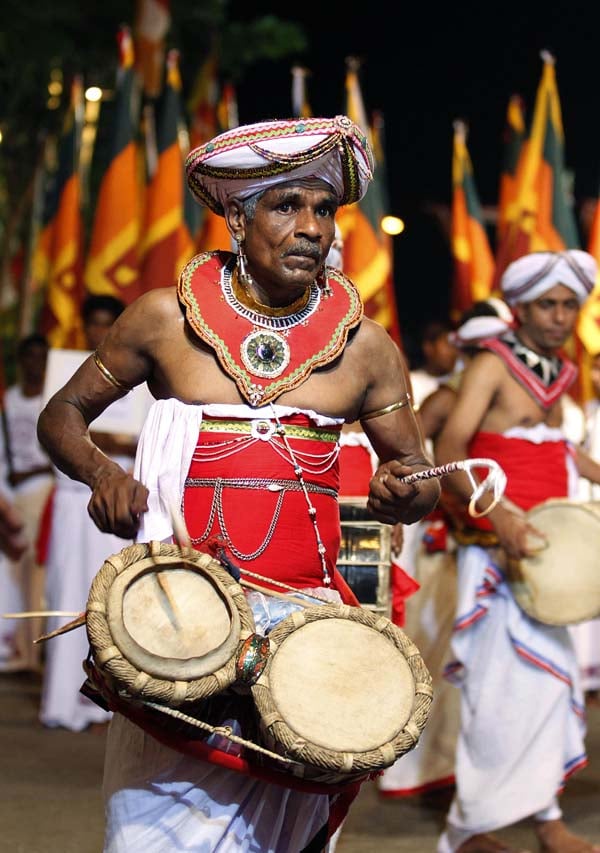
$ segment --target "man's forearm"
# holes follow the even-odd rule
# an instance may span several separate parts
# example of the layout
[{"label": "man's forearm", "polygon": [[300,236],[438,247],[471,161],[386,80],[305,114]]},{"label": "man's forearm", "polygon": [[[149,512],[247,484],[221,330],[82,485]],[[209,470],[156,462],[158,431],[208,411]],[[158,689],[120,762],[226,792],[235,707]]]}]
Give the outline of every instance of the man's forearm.
[{"label": "man's forearm", "polygon": [[85,420],[77,407],[67,401],[51,400],[42,412],[38,421],[38,439],[58,469],[71,478],[87,484],[92,489],[100,477],[112,469],[121,470],[119,466],[103,453],[92,441]]}]

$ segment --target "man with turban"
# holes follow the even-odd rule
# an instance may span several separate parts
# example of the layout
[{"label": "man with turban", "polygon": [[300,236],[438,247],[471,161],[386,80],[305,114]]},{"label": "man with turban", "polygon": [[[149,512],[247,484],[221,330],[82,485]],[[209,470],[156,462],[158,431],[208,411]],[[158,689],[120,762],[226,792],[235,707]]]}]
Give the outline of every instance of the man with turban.
[{"label": "man with turban", "polygon": [[[562,414],[561,399],[576,378],[577,368],[562,355],[561,348],[573,331],[580,307],[594,286],[597,270],[594,258],[581,250],[533,253],[516,260],[506,270],[501,282],[502,295],[514,312],[517,328],[479,343],[483,351],[475,355],[463,374],[456,402],[436,443],[436,462],[441,464],[468,455],[495,459],[504,468],[508,479],[505,497],[480,523],[455,534],[458,541],[458,600],[452,640],[452,660],[447,671],[461,688],[461,725],[455,762],[456,792],[438,848],[439,853],[498,853],[509,850],[489,833],[531,816],[542,853],[591,853],[600,849],[568,832],[557,798],[568,776],[585,764],[583,700],[575,655],[567,627],[544,624],[530,617],[518,606],[506,575],[507,558],[518,560],[533,553],[541,534],[527,521],[526,510],[549,499],[570,496],[579,475],[600,483],[600,467],[578,448],[569,445],[561,429]],[[471,493],[462,478],[453,476],[450,483],[466,504]],[[479,504],[481,511],[490,505],[487,495]]]},{"label": "man with turban", "polygon": [[[341,527],[337,500],[339,436],[343,423],[360,420],[381,462],[370,484],[368,503],[377,520],[391,524],[416,521],[432,509],[440,494],[435,479],[408,486],[398,478],[430,466],[410,403],[406,365],[399,350],[381,326],[365,317],[357,289],[342,272],[326,265],[338,206],[359,201],[372,178],[373,158],[363,132],[346,117],[263,121],[224,133],[188,154],[188,183],[197,200],[224,217],[238,251],[203,253],[187,263],[176,287],[153,288],[127,308],[96,352],[49,402],[39,421],[39,437],[60,469],[91,487],[90,514],[100,529],[143,542],[173,540],[173,519],[181,507],[193,547],[212,553],[247,579],[249,571],[268,592],[275,584],[318,591],[320,597],[357,604],[335,568]],[[289,777],[289,786],[267,782],[265,769],[246,775],[252,752],[242,762],[232,746],[204,751],[212,763],[177,753],[125,717],[127,709],[120,706],[109,729],[104,787],[107,804],[106,852],[161,853],[166,850],[256,850],[284,853],[322,850],[358,789],[330,796],[325,787]],[[88,424],[110,403],[145,381],[156,399],[140,438],[133,477],[99,452],[89,439]],[[273,609],[291,605],[260,593],[267,631],[274,623]]]}]

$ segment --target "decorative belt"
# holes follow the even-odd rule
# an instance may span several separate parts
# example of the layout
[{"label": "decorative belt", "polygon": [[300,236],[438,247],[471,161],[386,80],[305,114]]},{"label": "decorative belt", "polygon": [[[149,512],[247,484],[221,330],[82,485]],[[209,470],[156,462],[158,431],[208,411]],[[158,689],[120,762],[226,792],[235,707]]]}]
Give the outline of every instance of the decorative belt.
[{"label": "decorative belt", "polygon": [[[255,478],[200,478],[188,477],[185,481],[185,488],[209,487],[213,490],[209,516],[204,530],[198,537],[190,539],[193,545],[201,544],[208,538],[216,516],[219,523],[220,530],[232,554],[240,560],[249,561],[257,559],[267,548],[272,538],[279,519],[284,497],[286,492],[307,492],[321,494],[336,498],[337,494],[336,490],[308,482],[300,482],[296,480],[279,480]],[[277,493],[276,505],[266,533],[261,543],[253,552],[242,552],[235,546],[228,531],[223,511],[222,498],[224,488],[265,490]],[[185,490],[182,499],[182,512],[185,518]]]},{"label": "decorative belt", "polygon": [[[203,418],[200,430],[207,432],[219,432],[248,434],[255,432],[271,433],[275,432],[275,424],[267,419],[258,419],[254,421],[209,419]],[[285,434],[290,437],[336,443],[339,438],[339,431],[327,430],[322,428],[301,426],[289,424],[284,426]]]},{"label": "decorative belt", "polygon": [[[283,492],[288,491],[297,492],[304,491],[303,485],[296,480],[264,478],[202,478],[188,477],[185,481],[185,487],[207,487],[216,489],[220,491],[224,488],[266,490],[273,492]],[[308,492],[326,495],[336,499],[338,493],[335,489],[308,482],[304,482],[304,486]]]}]

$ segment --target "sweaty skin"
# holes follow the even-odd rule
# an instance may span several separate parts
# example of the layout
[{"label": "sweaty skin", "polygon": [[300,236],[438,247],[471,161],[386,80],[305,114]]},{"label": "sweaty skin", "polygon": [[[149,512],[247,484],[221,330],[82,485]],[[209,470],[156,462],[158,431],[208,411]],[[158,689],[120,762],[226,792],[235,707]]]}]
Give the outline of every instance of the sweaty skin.
[{"label": "sweaty skin", "polygon": [[[156,399],[173,397],[190,404],[239,404],[244,402],[234,382],[222,371],[211,349],[200,342],[189,328],[173,287],[150,290],[125,310],[111,328],[97,351],[104,364],[119,381],[131,387],[145,381]],[[266,191],[257,203],[255,215],[249,220],[240,201],[231,201],[226,212],[229,230],[242,238],[253,283],[252,298],[266,306],[290,305],[312,284],[325,260],[334,236],[335,196],[323,181],[300,181],[283,184]],[[107,381],[91,357],[47,404],[38,421],[39,439],[57,466],[68,475],[89,485],[92,490],[88,511],[99,528],[127,538],[136,536],[140,514],[147,510],[147,489],[94,446],[87,425],[112,402],[127,393]],[[408,371],[402,355],[382,326],[365,318],[349,339],[344,351],[334,363],[314,372],[302,385],[277,399],[278,404],[312,410],[351,422],[369,413],[404,399],[409,389]],[[409,405],[362,424],[381,463],[370,484],[368,506],[379,521],[411,523],[429,512],[439,500],[439,482],[433,479],[408,486],[400,484],[398,477],[432,466],[424,450],[422,434]]]}]

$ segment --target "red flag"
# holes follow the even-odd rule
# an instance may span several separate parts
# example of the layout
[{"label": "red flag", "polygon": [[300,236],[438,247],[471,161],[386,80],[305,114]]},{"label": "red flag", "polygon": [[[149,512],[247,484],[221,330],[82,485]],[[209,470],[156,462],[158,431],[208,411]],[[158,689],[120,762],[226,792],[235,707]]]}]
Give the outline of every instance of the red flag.
[{"label": "red flag", "polygon": [[58,169],[55,176],[55,207],[47,229],[49,269],[46,299],[41,322],[42,331],[46,334],[51,346],[66,348],[82,348],[84,344],[80,308],[84,293],[83,282],[83,262],[81,202],[81,189],[79,173],[79,161],[81,134],[83,123],[83,90],[81,78],[76,77],[72,84],[70,108],[67,115],[58,147]]},{"label": "red flag", "polygon": [[138,123],[132,113],[136,92],[133,45],[129,29],[122,26],[118,37],[120,52],[112,126],[110,161],[102,178],[96,205],[90,245],[85,272],[85,283],[90,293],[114,295],[128,304],[140,294],[138,251],[139,246],[142,193],[138,164],[138,154],[135,132]]}]

